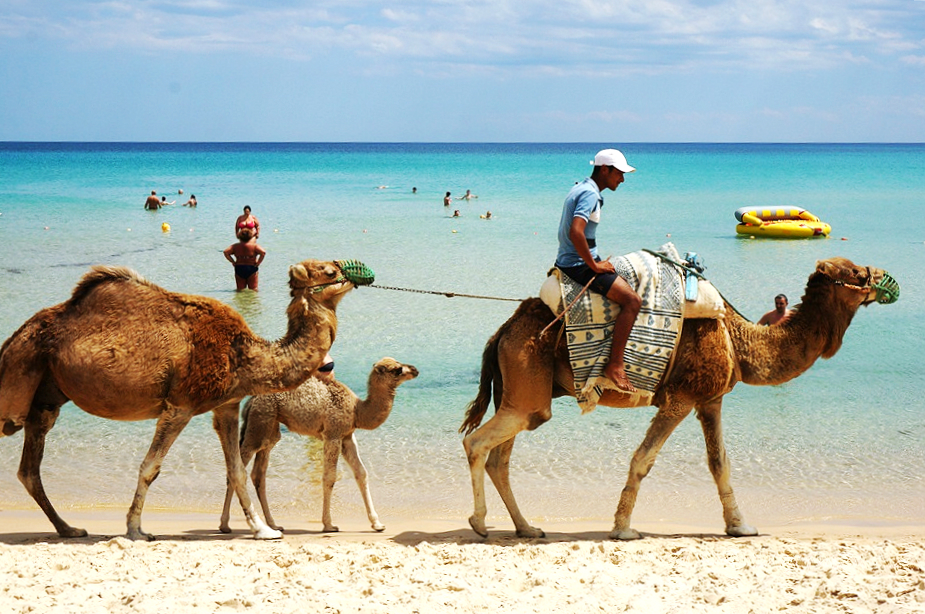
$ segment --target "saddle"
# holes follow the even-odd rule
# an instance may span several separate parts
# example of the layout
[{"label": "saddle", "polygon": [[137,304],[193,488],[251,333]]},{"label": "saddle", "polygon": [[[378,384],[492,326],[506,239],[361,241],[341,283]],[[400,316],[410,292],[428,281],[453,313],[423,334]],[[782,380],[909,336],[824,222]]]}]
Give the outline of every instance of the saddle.
[{"label": "saddle", "polygon": [[[712,284],[698,275],[703,269],[701,259],[694,254],[695,262],[684,262],[671,242],[656,251],[641,250],[613,259],[616,270],[640,296],[641,308],[629,337],[624,357],[627,375],[637,393],[621,393],[632,397],[635,405],[649,404],[659,383],[670,366],[678,341],[684,318],[723,318],[725,314],[724,302]],[[604,388],[617,389],[613,383],[601,374],[609,361],[614,319],[619,312],[620,307],[598,293],[584,290],[582,286],[556,269],[552,269],[540,292],[540,297],[557,316],[567,307],[565,315],[565,331],[574,381],[576,398],[583,413],[594,410]],[[691,280],[692,270],[697,270],[696,280]],[[696,298],[687,301],[685,295]]]}]

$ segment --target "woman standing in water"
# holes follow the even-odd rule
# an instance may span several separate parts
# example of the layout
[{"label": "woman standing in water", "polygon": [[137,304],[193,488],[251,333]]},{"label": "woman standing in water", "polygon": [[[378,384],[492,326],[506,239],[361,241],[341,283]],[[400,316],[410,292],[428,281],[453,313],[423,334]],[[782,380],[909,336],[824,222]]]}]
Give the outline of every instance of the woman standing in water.
[{"label": "woman standing in water", "polygon": [[258,245],[252,230],[246,226],[238,232],[239,242],[231,245],[223,251],[226,259],[234,265],[236,287],[239,292],[246,288],[257,291],[259,278],[259,267],[266,255],[266,251]]},{"label": "woman standing in water", "polygon": [[259,231],[260,227],[259,220],[251,214],[251,206],[244,206],[243,210],[243,214],[238,217],[235,223],[235,233],[240,239],[241,232],[245,229],[250,229],[254,240],[255,239],[259,238]]}]

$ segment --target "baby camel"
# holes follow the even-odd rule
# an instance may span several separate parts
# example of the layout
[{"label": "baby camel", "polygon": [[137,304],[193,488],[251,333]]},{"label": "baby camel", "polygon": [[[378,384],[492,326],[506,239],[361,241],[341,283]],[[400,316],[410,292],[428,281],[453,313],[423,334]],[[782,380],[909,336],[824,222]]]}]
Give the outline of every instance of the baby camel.
[{"label": "baby camel", "polygon": [[[384,531],[372,503],[365,467],[359,457],[354,433],[356,428],[372,430],[382,425],[391,413],[397,386],[418,376],[418,370],[413,366],[404,364],[386,356],[375,364],[369,376],[367,398],[361,401],[346,385],[337,381],[325,382],[312,377],[297,388],[287,392],[254,396],[244,405],[241,432],[240,452],[245,467],[256,452],[256,458],[251,476],[269,526],[282,531],[272,518],[266,496],[266,475],[270,451],[281,438],[279,423],[283,424],[294,433],[323,439],[324,468],[323,473],[323,532],[335,532],[339,530],[331,521],[330,506],[339,455],[343,454],[354,475],[363,499],[372,528],[377,531]],[[229,520],[232,491],[228,488],[220,525],[221,532],[230,533]]]}]

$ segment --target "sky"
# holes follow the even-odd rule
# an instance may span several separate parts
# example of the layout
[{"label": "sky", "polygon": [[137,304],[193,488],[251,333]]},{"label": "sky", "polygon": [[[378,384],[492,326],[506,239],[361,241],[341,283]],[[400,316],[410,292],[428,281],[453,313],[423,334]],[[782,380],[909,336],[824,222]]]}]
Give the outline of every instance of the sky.
[{"label": "sky", "polygon": [[925,0],[396,0],[392,2],[365,0],[0,0],[0,141],[517,142],[925,142]]}]

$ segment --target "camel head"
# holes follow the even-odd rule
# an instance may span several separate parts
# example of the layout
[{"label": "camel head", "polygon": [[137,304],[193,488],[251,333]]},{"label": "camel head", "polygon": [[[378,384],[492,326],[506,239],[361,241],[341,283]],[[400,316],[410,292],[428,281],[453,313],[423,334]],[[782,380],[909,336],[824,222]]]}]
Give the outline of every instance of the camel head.
[{"label": "camel head", "polygon": [[379,360],[373,367],[368,378],[368,385],[367,398],[357,402],[355,413],[355,424],[357,428],[372,430],[381,426],[388,417],[392,409],[395,395],[399,385],[418,376],[418,371],[414,366],[401,363],[390,357],[386,357]]},{"label": "camel head", "polygon": [[291,266],[289,270],[291,295],[294,298],[300,298],[304,301],[313,301],[333,310],[346,293],[360,285],[369,285],[375,280],[371,270],[362,263],[354,260],[328,261],[307,260]]},{"label": "camel head", "polygon": [[841,346],[843,335],[858,308],[875,302],[885,304],[892,303],[899,299],[900,289],[898,282],[884,270],[870,267],[858,266],[846,258],[836,257],[818,261],[816,271],[810,276],[802,304],[798,309],[812,310],[818,318],[828,320],[829,327],[832,332],[821,354],[823,358],[829,358],[835,354]]},{"label": "camel head", "polygon": [[375,364],[370,375],[370,382],[375,378],[382,380],[392,380],[396,387],[403,382],[416,378],[419,374],[417,368],[411,365],[401,363],[390,357],[384,357]]},{"label": "camel head", "polygon": [[897,301],[900,294],[900,287],[898,283],[889,273],[881,269],[856,265],[846,258],[835,257],[825,260],[818,261],[816,271],[835,285],[855,293],[854,298],[858,305],[868,305],[874,302],[885,304],[889,304]]}]

